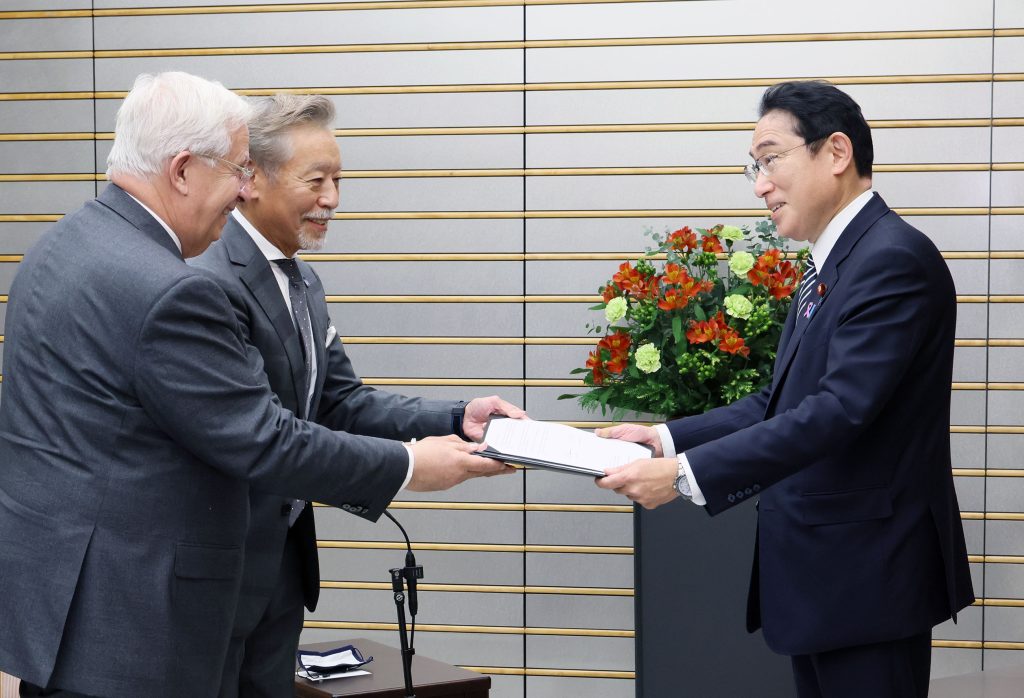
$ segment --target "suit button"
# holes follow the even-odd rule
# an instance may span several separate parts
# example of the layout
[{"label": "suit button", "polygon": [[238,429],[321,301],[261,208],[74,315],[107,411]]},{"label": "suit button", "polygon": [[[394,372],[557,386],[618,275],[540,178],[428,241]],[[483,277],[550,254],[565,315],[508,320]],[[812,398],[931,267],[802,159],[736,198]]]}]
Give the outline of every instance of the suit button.
[{"label": "suit button", "polygon": [[290,515],[292,509],[292,505],[290,502],[282,503],[281,510],[281,515],[286,516]]},{"label": "suit button", "polygon": [[761,488],[759,484],[754,484],[752,487],[753,492],[759,492]]},{"label": "suit button", "polygon": [[742,491],[737,491],[735,496],[736,496],[737,499],[742,499],[744,496],[744,492]]},{"label": "suit button", "polygon": [[753,494],[753,489],[748,487],[744,491],[747,496],[749,496]]},{"label": "suit button", "polygon": [[737,500],[736,499],[735,495],[731,494],[730,493],[727,497],[728,502],[733,503]]}]

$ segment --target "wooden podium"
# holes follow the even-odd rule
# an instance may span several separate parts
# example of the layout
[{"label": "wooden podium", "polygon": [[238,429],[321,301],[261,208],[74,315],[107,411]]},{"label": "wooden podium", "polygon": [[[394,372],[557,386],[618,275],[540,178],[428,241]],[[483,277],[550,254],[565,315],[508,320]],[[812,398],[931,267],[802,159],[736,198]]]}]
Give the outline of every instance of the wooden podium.
[{"label": "wooden podium", "polygon": [[[317,682],[295,677],[295,696],[302,698],[364,697],[371,698],[405,698],[404,679],[400,653],[398,649],[365,639],[357,638],[324,643],[305,644],[300,648],[321,651],[352,644],[366,657],[374,657],[373,661],[365,667],[372,674]],[[416,698],[488,698],[491,681],[490,677],[456,667],[417,654],[413,656],[412,673]]]}]

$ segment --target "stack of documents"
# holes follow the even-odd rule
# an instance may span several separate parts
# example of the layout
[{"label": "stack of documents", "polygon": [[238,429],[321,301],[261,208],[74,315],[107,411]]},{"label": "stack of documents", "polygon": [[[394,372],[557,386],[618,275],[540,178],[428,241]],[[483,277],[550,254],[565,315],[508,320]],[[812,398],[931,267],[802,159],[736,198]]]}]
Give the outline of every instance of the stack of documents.
[{"label": "stack of documents", "polygon": [[501,461],[602,478],[607,468],[623,465],[639,459],[653,458],[653,451],[649,446],[613,439],[600,438],[591,432],[559,424],[529,420],[519,420],[504,418],[490,418],[483,440],[489,447],[478,454]]}]

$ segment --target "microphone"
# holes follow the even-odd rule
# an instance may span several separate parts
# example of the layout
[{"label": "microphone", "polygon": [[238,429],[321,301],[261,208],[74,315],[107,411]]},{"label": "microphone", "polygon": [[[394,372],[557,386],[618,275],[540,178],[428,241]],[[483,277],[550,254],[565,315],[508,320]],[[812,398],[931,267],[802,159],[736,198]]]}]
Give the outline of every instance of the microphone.
[{"label": "microphone", "polygon": [[422,566],[417,565],[410,540],[404,528],[390,512],[385,510],[384,514],[396,524],[403,536],[407,546],[407,552],[405,558],[405,566],[402,570],[402,575],[406,581],[410,614],[412,618],[412,635],[414,638],[415,628],[415,617],[418,612],[417,579],[422,579],[424,574]]}]

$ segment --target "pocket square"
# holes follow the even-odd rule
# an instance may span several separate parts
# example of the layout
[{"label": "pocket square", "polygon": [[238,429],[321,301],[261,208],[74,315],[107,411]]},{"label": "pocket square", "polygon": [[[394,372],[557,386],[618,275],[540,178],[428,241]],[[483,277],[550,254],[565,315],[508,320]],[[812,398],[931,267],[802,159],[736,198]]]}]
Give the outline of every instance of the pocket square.
[{"label": "pocket square", "polygon": [[332,324],[328,329],[326,335],[325,348],[330,348],[332,342],[337,336],[337,332],[335,327]]}]

